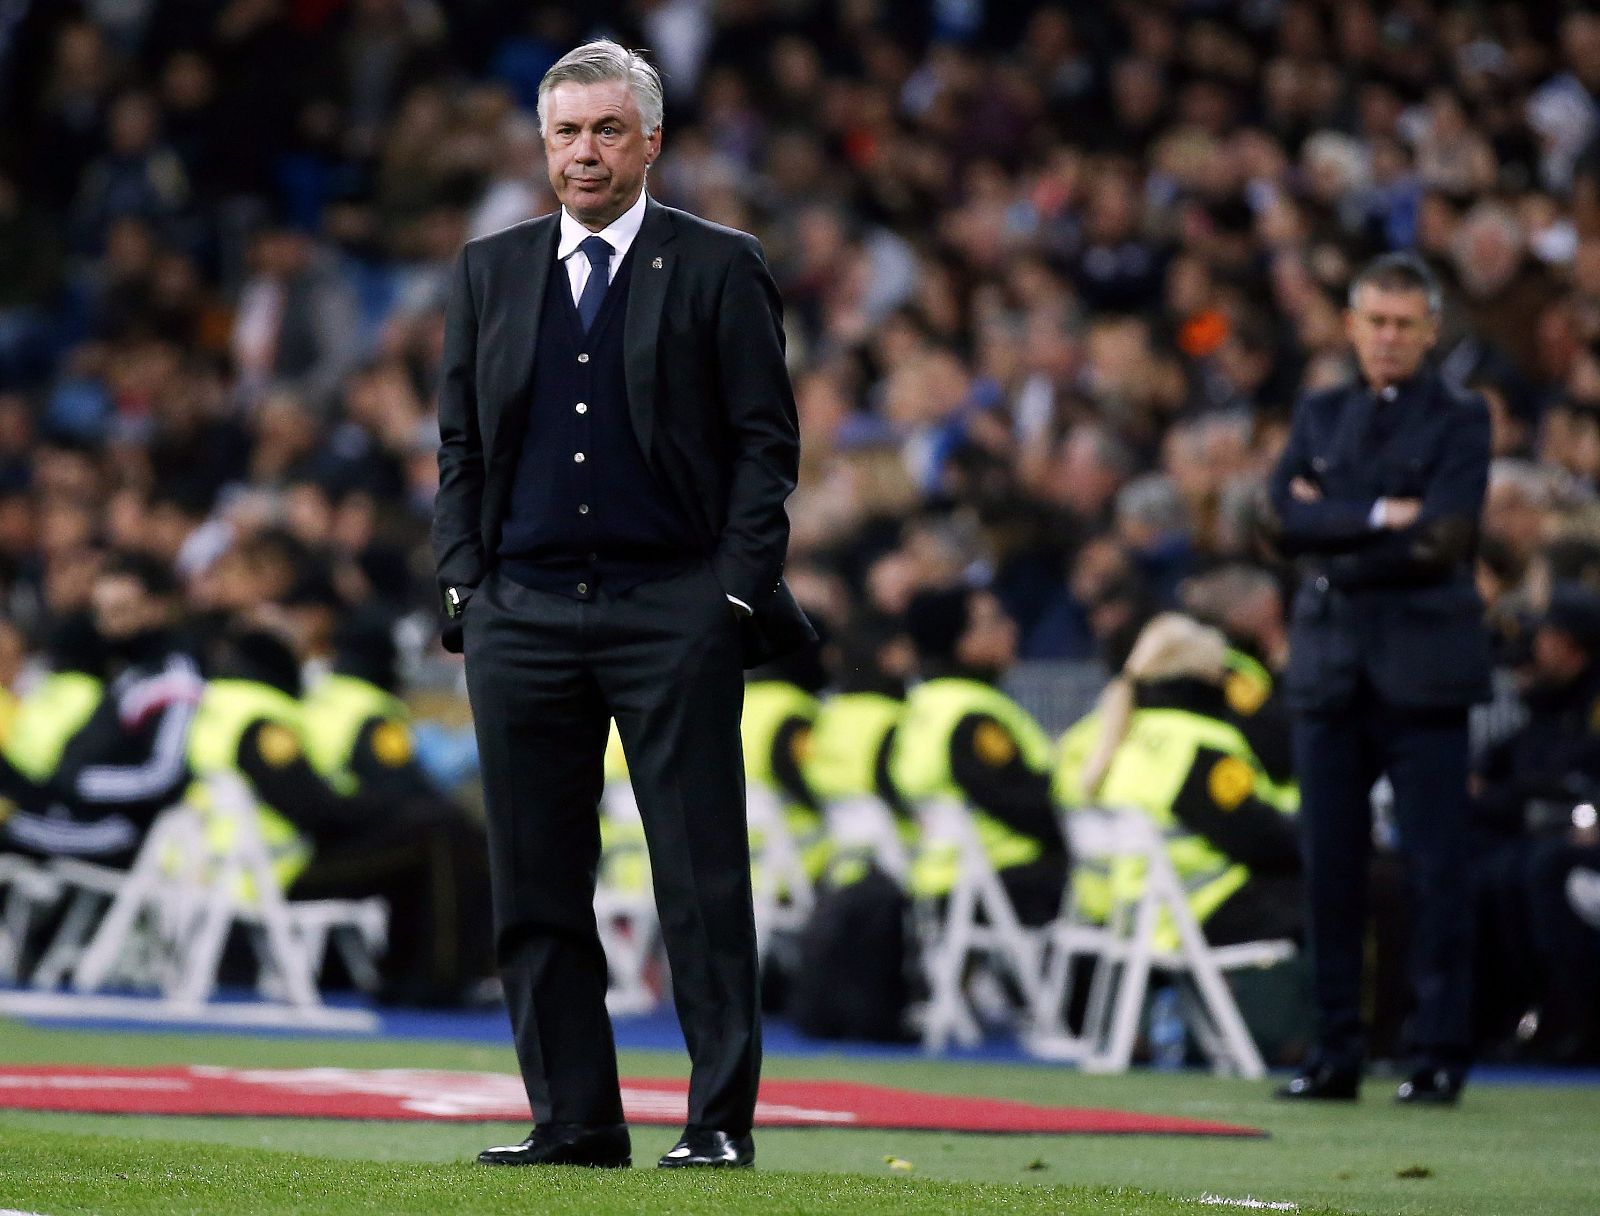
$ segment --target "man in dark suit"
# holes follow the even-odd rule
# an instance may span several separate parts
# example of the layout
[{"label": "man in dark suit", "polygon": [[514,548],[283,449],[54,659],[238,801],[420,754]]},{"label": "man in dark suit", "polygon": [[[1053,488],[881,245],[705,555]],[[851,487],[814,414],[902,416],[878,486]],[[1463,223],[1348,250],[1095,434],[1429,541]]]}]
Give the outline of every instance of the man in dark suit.
[{"label": "man in dark suit", "polygon": [[644,822],[679,1017],[692,1059],[688,1128],[661,1166],[748,1166],[760,1057],[757,976],[740,740],[742,670],[815,638],[781,578],[789,530],[784,505],[798,474],[798,424],[784,361],[780,300],[756,239],[655,203],[644,190],[646,170],[661,149],[661,83],[641,56],[603,40],[579,47],[550,68],[541,85],[538,111],[559,212],[468,243],[448,301],[440,406],[440,483],[432,538],[448,617],[445,646],[464,649],[486,793],[497,953],[536,1129],[523,1144],[481,1153],[483,1163],[623,1165],[631,1159],[605,1002],[607,970],[591,907],[600,849],[597,809],[609,720],[615,717]]},{"label": "man in dark suit", "polygon": [[1438,332],[1439,290],[1426,266],[1406,254],[1381,257],[1356,277],[1346,323],[1361,373],[1357,384],[1302,397],[1270,490],[1280,548],[1301,561],[1303,577],[1293,605],[1286,693],[1294,718],[1294,755],[1301,791],[1319,1029],[1318,1045],[1303,1072],[1279,1092],[1286,1098],[1356,1098],[1364,1049],[1360,996],[1371,818],[1369,793],[1380,774],[1392,782],[1397,833],[1413,896],[1414,1071],[1396,1095],[1403,1102],[1449,1104],[1458,1098],[1468,1062],[1471,946],[1467,816],[1468,706],[1488,696],[1489,645],[1471,572],[1489,460],[1489,420],[1483,402],[1452,393],[1426,359]]}]

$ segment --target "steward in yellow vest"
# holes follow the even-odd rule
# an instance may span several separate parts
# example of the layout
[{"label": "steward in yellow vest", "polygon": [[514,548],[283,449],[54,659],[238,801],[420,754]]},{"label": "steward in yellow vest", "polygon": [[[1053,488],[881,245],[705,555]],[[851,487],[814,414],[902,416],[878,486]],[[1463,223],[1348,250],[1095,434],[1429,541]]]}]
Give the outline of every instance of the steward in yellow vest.
[{"label": "steward in yellow vest", "polygon": [[1288,714],[1279,683],[1270,669],[1244,647],[1230,640],[1225,656],[1226,670],[1222,686],[1224,699],[1233,721],[1245,735],[1268,774],[1276,782],[1285,786],[1293,786],[1292,761]]},{"label": "steward in yellow vest", "polygon": [[833,817],[861,814],[872,819],[854,824],[847,818],[830,821],[833,851],[824,880],[818,887],[816,904],[800,937],[798,961],[787,994],[786,1013],[803,1033],[816,1038],[899,1042],[908,1040],[905,1012],[910,1001],[905,875],[877,865],[878,837],[885,825],[869,802],[885,804],[909,856],[916,837],[916,824],[889,778],[892,744],[904,706],[904,679],[888,670],[884,657],[899,636],[888,623],[856,620],[837,642],[824,647],[837,691],[824,700],[814,722],[804,768],[806,781]]},{"label": "steward in yellow vest", "polygon": [[241,776],[255,797],[259,828],[282,886],[296,899],[358,899],[378,895],[389,904],[388,950],[378,964],[385,1004],[458,1005],[490,970],[488,886],[482,839],[457,816],[442,816],[419,806],[358,788],[345,794],[335,788],[310,761],[309,725],[301,702],[298,659],[275,635],[246,631],[221,638],[213,661],[217,675],[209,681],[191,733],[190,762],[197,783],[191,797],[203,807],[209,797],[202,780],[215,772]]},{"label": "steward in yellow vest", "polygon": [[810,790],[823,802],[866,796],[878,797],[902,813],[904,808],[890,779],[889,764],[893,735],[904,708],[904,696],[873,690],[839,691],[823,699],[812,722],[809,747],[802,761],[802,774]]},{"label": "steward in yellow vest", "polygon": [[[182,600],[175,576],[167,564],[145,554],[124,552],[111,555],[95,576],[91,589],[92,627],[78,641],[97,653],[103,672],[74,672],[67,680],[51,680],[44,723],[24,723],[11,753],[39,774],[46,800],[39,810],[18,809],[7,821],[7,836],[15,845],[41,855],[86,857],[116,867],[131,861],[146,828],[160,812],[180,800],[189,783],[185,741],[204,688],[199,668],[177,629]],[[95,697],[96,683],[81,676],[104,678],[103,695]]]},{"label": "steward in yellow vest", "polygon": [[[889,770],[899,795],[911,806],[939,797],[960,798],[971,810],[988,856],[1007,889],[1020,920],[1027,924],[1044,924],[1056,916],[1066,891],[1069,850],[1051,797],[1052,745],[1034,717],[995,686],[1015,657],[1016,629],[992,593],[956,588],[919,592],[907,610],[907,624],[923,679],[910,692],[893,744]],[[941,849],[922,852],[913,863],[912,889],[918,896],[935,897],[948,893],[958,874],[955,854]]]},{"label": "steward in yellow vest", "polygon": [[867,796],[882,800],[900,824],[914,832],[914,818],[894,786],[890,772],[893,736],[905,709],[905,673],[889,655],[904,636],[887,621],[856,622],[835,644],[824,647],[823,658],[830,659],[832,694],[824,698],[813,723],[802,772],[809,787],[822,804]]},{"label": "steward in yellow vest", "polygon": [[396,693],[399,684],[396,650],[389,630],[380,623],[355,621],[340,626],[335,635],[332,671],[309,689],[302,702],[307,757],[320,776],[340,794],[362,793],[394,802],[418,801],[445,802],[417,759],[409,709]]},{"label": "steward in yellow vest", "polygon": [[1283,623],[1283,591],[1277,579],[1266,569],[1234,562],[1184,580],[1181,591],[1182,609],[1196,620],[1221,631],[1228,644],[1222,688],[1233,723],[1241,730],[1266,772],[1282,793],[1289,794],[1294,784],[1290,720],[1278,674],[1286,660],[1287,638]]},{"label": "steward in yellow vest", "polygon": [[[1156,616],[1141,633],[1120,676],[1108,686],[1097,709],[1063,735],[1056,777],[1056,797],[1068,807],[1095,806],[1143,811],[1161,830],[1192,910],[1213,945],[1299,935],[1304,927],[1299,844],[1293,818],[1295,798],[1272,781],[1236,722],[1226,688],[1231,669],[1224,635],[1179,614]],[[1104,917],[1114,904],[1135,900],[1144,888],[1144,863],[1130,857],[1118,862],[1107,876],[1081,871],[1074,882],[1076,903],[1089,916]],[[1175,930],[1165,925],[1161,945],[1176,946]]]},{"label": "steward in yellow vest", "polygon": [[[810,746],[803,765],[805,780],[825,808],[827,803],[876,798],[892,816],[900,837],[908,849],[914,845],[918,831],[915,818],[894,786],[890,768],[895,733],[904,710],[904,689],[892,688],[883,681],[858,680],[823,700],[811,729]],[[846,886],[865,878],[873,859],[867,848],[842,848],[835,839],[827,879],[835,886]]]},{"label": "steward in yellow vest", "polygon": [[[206,779],[220,775],[238,775],[255,797],[258,830],[269,852],[275,876],[284,889],[292,892],[320,843],[359,838],[372,822],[372,808],[360,800],[339,794],[322,779],[307,759],[298,661],[277,637],[263,632],[242,632],[221,637],[212,656],[215,675],[208,680],[188,737],[189,764],[194,780],[189,800],[203,810],[212,805]],[[225,826],[212,832],[218,845],[228,844]]]},{"label": "steward in yellow vest", "polygon": [[[84,728],[102,702],[105,692],[105,651],[87,613],[67,617],[53,630],[47,648],[51,670],[19,700],[0,750],[0,824],[20,809],[24,820],[40,815],[40,826],[48,826],[48,818],[41,814],[52,800],[47,788],[56,774],[69,743]],[[24,828],[19,838],[0,828],[0,841],[7,850],[42,856],[56,855],[56,850],[45,847],[37,832]],[[126,853],[133,840],[131,835],[119,852]],[[113,860],[105,854],[95,853],[97,860]]]},{"label": "steward in yellow vest", "polygon": [[788,828],[800,853],[805,872],[815,882],[827,866],[830,851],[820,800],[807,783],[804,770],[820,705],[817,694],[826,680],[813,645],[751,671],[746,682],[741,726],[746,780],[750,786],[767,790],[779,799]]}]

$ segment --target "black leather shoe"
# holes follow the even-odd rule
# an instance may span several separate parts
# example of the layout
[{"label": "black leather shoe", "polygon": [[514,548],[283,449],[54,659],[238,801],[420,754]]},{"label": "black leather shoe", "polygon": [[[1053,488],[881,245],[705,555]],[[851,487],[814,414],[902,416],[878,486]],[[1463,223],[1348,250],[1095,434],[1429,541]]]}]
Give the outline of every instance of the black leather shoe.
[{"label": "black leather shoe", "polygon": [[755,1154],[753,1138],[749,1133],[735,1138],[720,1130],[688,1129],[675,1146],[658,1161],[660,1168],[753,1168]]},{"label": "black leather shoe", "polygon": [[1464,1083],[1464,1075],[1456,1069],[1442,1068],[1420,1069],[1398,1087],[1395,1097],[1396,1103],[1418,1106],[1452,1106],[1458,1103]]},{"label": "black leather shoe", "polygon": [[528,1166],[533,1165],[563,1165],[599,1168],[628,1168],[631,1164],[631,1143],[626,1125],[547,1124],[538,1126],[521,1144],[488,1148],[477,1154],[478,1163],[488,1165]]},{"label": "black leather shoe", "polygon": [[1316,1065],[1309,1067],[1277,1090],[1274,1095],[1279,1099],[1296,1100],[1353,1101],[1359,1097],[1361,1074],[1359,1067]]}]

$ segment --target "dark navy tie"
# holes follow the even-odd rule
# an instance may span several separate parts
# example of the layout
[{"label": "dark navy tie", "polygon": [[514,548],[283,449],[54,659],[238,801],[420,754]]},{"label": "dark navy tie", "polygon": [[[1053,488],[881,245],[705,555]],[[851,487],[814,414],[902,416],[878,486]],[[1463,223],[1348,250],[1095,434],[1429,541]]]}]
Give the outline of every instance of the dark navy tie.
[{"label": "dark navy tie", "polygon": [[611,245],[598,235],[587,237],[578,248],[588,257],[591,267],[589,276],[580,295],[577,306],[581,323],[585,334],[590,330],[599,312],[609,285],[609,263],[613,251]]}]

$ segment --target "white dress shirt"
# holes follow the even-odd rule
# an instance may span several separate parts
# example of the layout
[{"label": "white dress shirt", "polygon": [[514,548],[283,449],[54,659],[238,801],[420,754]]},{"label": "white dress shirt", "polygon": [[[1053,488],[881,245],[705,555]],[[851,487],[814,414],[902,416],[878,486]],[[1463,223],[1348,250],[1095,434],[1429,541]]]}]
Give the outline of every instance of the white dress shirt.
[{"label": "white dress shirt", "polygon": [[590,236],[598,235],[613,248],[608,270],[608,284],[615,276],[622,260],[640,231],[646,207],[647,194],[642,189],[639,197],[632,206],[608,226],[597,233],[592,232],[575,218],[563,207],[560,214],[557,258],[565,265],[575,305],[580,298],[591,272],[591,260],[580,252],[580,244]]},{"label": "white dress shirt", "polygon": [[[1368,521],[1369,530],[1380,530],[1384,527],[1385,499],[1380,498],[1375,500],[1369,512]],[[1399,388],[1395,385],[1388,385],[1377,393],[1374,408],[1382,408],[1386,405],[1391,405],[1398,398]]]},{"label": "white dress shirt", "polygon": [[[565,266],[574,304],[579,301],[592,270],[590,259],[581,253],[580,246],[589,236],[598,235],[612,247],[608,270],[608,283],[613,280],[622,261],[640,231],[645,213],[647,194],[642,189],[639,197],[631,207],[609,225],[597,233],[590,231],[563,207],[560,212],[557,257]],[[745,615],[752,615],[752,610],[745,602],[730,594],[726,598]]]}]

